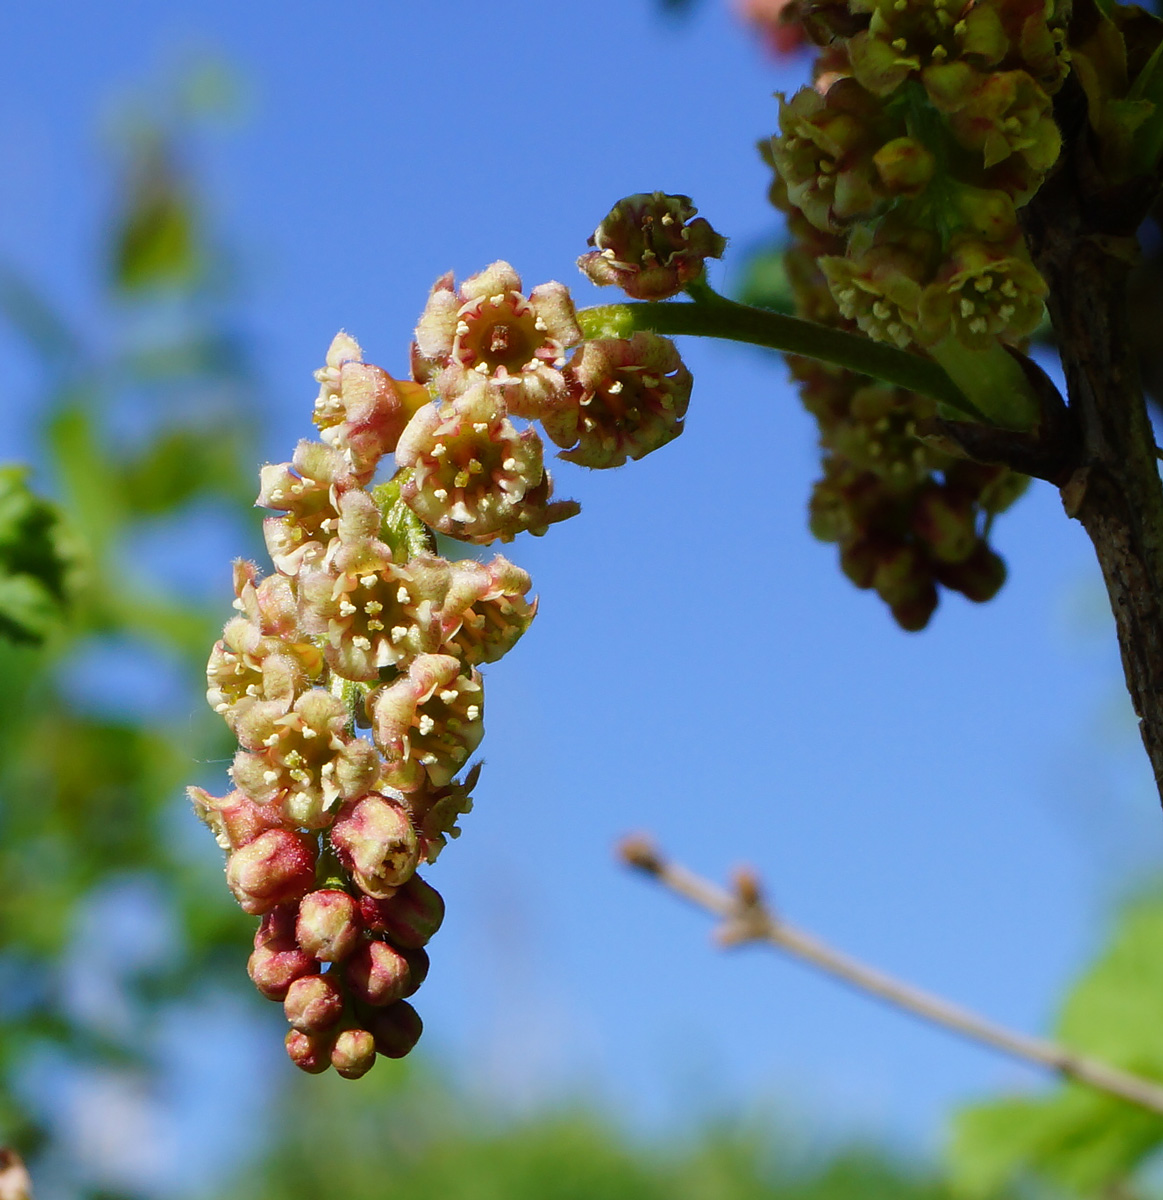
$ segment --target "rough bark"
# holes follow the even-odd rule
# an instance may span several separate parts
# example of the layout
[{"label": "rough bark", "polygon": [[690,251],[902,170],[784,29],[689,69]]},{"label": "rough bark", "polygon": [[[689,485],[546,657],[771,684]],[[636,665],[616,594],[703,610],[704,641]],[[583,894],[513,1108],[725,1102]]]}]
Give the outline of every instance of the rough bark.
[{"label": "rough bark", "polygon": [[1126,681],[1139,720],[1142,738],[1163,799],[1163,495],[1154,436],[1138,374],[1127,307],[1127,277],[1134,259],[1136,229],[1143,218],[1149,197],[1143,182],[1112,188],[1099,179],[1090,156],[1085,125],[1068,131],[1064,161],[1027,210],[1027,234],[1034,259],[1050,287],[1048,302],[1067,382],[1070,412],[1077,430],[1077,459],[1063,463],[1058,479],[1066,512],[1080,521],[1094,544],[1115,619]]}]

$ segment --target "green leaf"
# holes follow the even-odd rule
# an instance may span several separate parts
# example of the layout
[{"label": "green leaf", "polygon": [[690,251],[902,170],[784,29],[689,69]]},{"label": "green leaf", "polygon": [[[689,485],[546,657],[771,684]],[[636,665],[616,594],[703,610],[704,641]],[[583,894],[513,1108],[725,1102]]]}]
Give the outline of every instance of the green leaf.
[{"label": "green leaf", "polygon": [[[1010,1098],[965,1109],[956,1119],[951,1161],[956,1183],[971,1196],[985,1195],[1027,1173],[1041,1174],[1076,1192],[1089,1195],[1123,1181],[1163,1145],[1163,1117],[1090,1088],[1071,1083],[1027,1099]],[[1140,899],[1122,914],[1106,952],[1068,993],[1055,1033],[1060,1042],[1075,1050],[1148,1079],[1163,1080],[1163,1023],[1159,1018],[1163,981],[1163,897]]]},{"label": "green leaf", "polygon": [[43,640],[62,619],[69,600],[69,577],[75,563],[62,530],[60,515],[56,507],[34,495],[27,486],[28,469],[20,466],[0,467],[0,635],[11,640],[35,643]]},{"label": "green leaf", "polygon": [[781,244],[775,244],[752,253],[745,262],[743,278],[737,289],[736,299],[741,303],[787,315],[795,315],[795,301],[784,261],[785,247]]}]

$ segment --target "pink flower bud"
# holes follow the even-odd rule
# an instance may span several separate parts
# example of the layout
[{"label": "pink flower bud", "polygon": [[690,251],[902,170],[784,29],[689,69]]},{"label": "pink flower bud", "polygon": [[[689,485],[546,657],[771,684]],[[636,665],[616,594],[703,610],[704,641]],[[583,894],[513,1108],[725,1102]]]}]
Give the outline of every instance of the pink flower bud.
[{"label": "pink flower bud", "polygon": [[301,901],[296,926],[296,940],[304,950],[325,962],[337,962],[348,956],[357,946],[361,934],[356,901],[346,892],[335,888],[309,892]]},{"label": "pink flower bud", "polygon": [[281,825],[281,814],[277,806],[258,805],[238,788],[221,798],[211,796],[200,787],[188,787],[187,792],[193,803],[197,816],[210,828],[222,849],[236,849],[249,843],[262,833]]},{"label": "pink flower bud", "polygon": [[386,1057],[397,1059],[405,1057],[414,1047],[422,1034],[423,1024],[417,1012],[407,1001],[402,1000],[373,1014],[368,1022],[378,1052]]},{"label": "pink flower bud", "polygon": [[372,1034],[367,1029],[351,1028],[342,1031],[338,1036],[331,1051],[330,1063],[343,1078],[356,1079],[367,1073],[374,1064],[376,1052],[375,1042]]},{"label": "pink flower bud", "polygon": [[410,970],[407,958],[398,950],[386,942],[374,941],[363,943],[344,964],[344,974],[353,995],[362,1002],[375,1007],[391,1004],[407,994],[410,986]]},{"label": "pink flower bud", "polygon": [[382,455],[393,451],[400,433],[414,409],[429,400],[427,389],[417,383],[395,380],[379,367],[364,362],[358,342],[341,332],[333,341],[327,355],[326,366],[314,375],[322,387],[315,403],[314,420],[324,442],[342,452],[353,473],[362,479],[370,476]]},{"label": "pink flower bud", "polygon": [[316,849],[314,841],[303,835],[284,829],[270,829],[231,854],[227,866],[227,883],[243,910],[255,914],[265,913],[276,906],[298,899],[310,889],[314,882]]},{"label": "pink flower bud", "polygon": [[286,1036],[285,1044],[288,1055],[298,1068],[310,1074],[321,1074],[331,1066],[331,1051],[335,1041],[334,1036],[326,1033],[316,1033],[310,1034],[292,1029]]},{"label": "pink flower bud", "polygon": [[415,994],[426,979],[430,968],[430,959],[425,949],[412,949],[404,951],[404,956],[408,963],[409,969],[409,982],[402,998],[406,999]]},{"label": "pink flower bud", "polygon": [[342,863],[351,870],[356,884],[368,895],[383,899],[390,895],[412,875],[419,860],[419,843],[410,816],[402,805],[378,793],[372,793],[345,809],[331,830],[331,841]]},{"label": "pink flower bud", "polygon": [[437,891],[417,875],[413,875],[392,897],[380,901],[365,896],[360,902],[360,914],[369,929],[386,933],[394,943],[406,949],[423,947],[437,931],[443,921],[445,909],[443,899]]},{"label": "pink flower bud", "polygon": [[331,975],[310,974],[300,977],[291,983],[284,1000],[284,1009],[288,1020],[295,1030],[305,1033],[318,1033],[331,1027],[338,1021],[343,1012],[344,1002],[343,992]]},{"label": "pink flower bud", "polygon": [[319,962],[289,939],[276,939],[257,945],[248,962],[248,972],[257,989],[270,1000],[283,1001],[292,982],[317,970]]}]

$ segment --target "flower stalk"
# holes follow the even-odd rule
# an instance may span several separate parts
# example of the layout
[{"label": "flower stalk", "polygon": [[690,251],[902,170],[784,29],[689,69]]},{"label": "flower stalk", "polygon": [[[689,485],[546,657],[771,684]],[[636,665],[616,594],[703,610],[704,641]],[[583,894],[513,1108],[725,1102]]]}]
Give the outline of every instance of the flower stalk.
[{"label": "flower stalk", "polygon": [[819,360],[935,399],[960,416],[986,423],[987,418],[939,363],[864,336],[732,301],[702,284],[689,289],[693,296],[689,302],[637,302],[592,307],[578,311],[578,321],[586,338],[609,337],[627,338],[644,330],[666,336],[698,336],[735,341]]}]

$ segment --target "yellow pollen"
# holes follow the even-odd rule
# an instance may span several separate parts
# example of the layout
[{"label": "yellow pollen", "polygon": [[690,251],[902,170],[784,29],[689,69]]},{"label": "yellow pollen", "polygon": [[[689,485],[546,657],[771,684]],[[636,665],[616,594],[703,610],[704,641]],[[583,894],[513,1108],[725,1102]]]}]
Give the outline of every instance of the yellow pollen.
[{"label": "yellow pollen", "polygon": [[364,610],[369,616],[373,616],[382,611],[383,606],[381,602],[374,600],[370,600],[364,606]]},{"label": "yellow pollen", "polygon": [[374,619],[367,621],[367,627],[369,631],[377,632],[384,630],[384,625],[381,621]]}]

